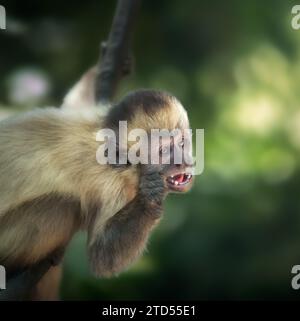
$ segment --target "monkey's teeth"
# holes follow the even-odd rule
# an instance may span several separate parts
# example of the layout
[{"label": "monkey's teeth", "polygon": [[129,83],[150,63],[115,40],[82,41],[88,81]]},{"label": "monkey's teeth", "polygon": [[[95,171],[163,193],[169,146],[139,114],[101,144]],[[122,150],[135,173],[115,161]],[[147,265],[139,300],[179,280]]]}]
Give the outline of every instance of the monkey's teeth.
[{"label": "monkey's teeth", "polygon": [[[181,174],[171,175],[168,177],[168,182],[174,186],[178,187],[186,185],[190,182],[192,178],[192,174],[184,173]],[[178,181],[177,179],[178,177]]]}]

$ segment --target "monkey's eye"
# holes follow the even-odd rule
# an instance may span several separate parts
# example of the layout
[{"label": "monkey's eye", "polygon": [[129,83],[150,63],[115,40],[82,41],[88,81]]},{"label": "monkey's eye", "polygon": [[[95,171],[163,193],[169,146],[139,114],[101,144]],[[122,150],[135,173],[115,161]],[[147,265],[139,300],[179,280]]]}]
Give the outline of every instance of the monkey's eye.
[{"label": "monkey's eye", "polygon": [[167,155],[169,152],[169,148],[165,146],[166,147],[161,146],[163,147],[160,147],[160,154],[163,155]]}]

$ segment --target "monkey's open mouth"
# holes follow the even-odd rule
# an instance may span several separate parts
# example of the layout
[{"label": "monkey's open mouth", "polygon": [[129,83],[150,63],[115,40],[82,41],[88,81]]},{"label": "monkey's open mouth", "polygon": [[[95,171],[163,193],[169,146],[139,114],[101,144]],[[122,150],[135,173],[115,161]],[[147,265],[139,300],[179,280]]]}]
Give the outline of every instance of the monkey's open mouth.
[{"label": "monkey's open mouth", "polygon": [[192,174],[186,173],[178,173],[180,174],[172,175],[167,177],[167,181],[169,188],[170,188],[176,191],[184,191],[188,188],[187,187],[191,182],[193,177]]}]

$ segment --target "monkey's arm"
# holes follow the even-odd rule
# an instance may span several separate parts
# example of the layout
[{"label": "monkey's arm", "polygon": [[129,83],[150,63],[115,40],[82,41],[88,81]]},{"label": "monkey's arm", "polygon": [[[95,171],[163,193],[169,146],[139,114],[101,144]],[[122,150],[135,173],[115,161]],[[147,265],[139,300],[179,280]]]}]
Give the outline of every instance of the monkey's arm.
[{"label": "monkey's arm", "polygon": [[99,276],[110,276],[119,273],[134,261],[141,254],[145,247],[149,234],[154,226],[158,223],[162,214],[162,204],[165,194],[164,180],[156,170],[144,167],[141,177],[139,187],[139,191],[136,197],[128,204],[116,214],[108,220],[101,233],[97,236],[92,244],[89,248],[89,255],[93,272]]}]

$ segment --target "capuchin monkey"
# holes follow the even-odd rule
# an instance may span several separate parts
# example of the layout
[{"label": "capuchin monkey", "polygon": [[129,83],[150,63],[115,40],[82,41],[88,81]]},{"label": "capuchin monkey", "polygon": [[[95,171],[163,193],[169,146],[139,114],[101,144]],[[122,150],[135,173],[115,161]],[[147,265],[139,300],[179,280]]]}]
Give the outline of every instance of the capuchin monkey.
[{"label": "capuchin monkey", "polygon": [[[117,124],[120,120],[128,122],[128,128],[142,128],[148,132],[152,129],[189,129],[189,123],[186,111],[176,98],[167,93],[151,90],[140,90],[130,93],[118,103],[108,108],[94,107],[95,103],[92,90],[95,76],[95,70],[90,70],[67,96],[62,108],[50,108],[38,109],[0,121],[0,262],[11,275],[30,268],[56,251],[65,248],[78,230],[85,230],[88,234],[88,253],[91,269],[97,277],[107,277],[116,275],[125,269],[139,257],[144,249],[151,231],[160,220],[163,212],[162,203],[169,192],[186,192],[192,185],[193,177],[190,173],[191,166],[185,163],[179,164],[150,164],[100,165],[96,159],[96,152],[99,146],[95,136],[101,128],[112,128],[118,136]],[[30,299],[45,300],[56,299],[60,281],[61,265],[50,268],[35,287]],[[170,160],[175,149],[172,144],[170,152]],[[165,146],[153,146],[162,152]],[[182,140],[181,136],[173,140]]]}]

